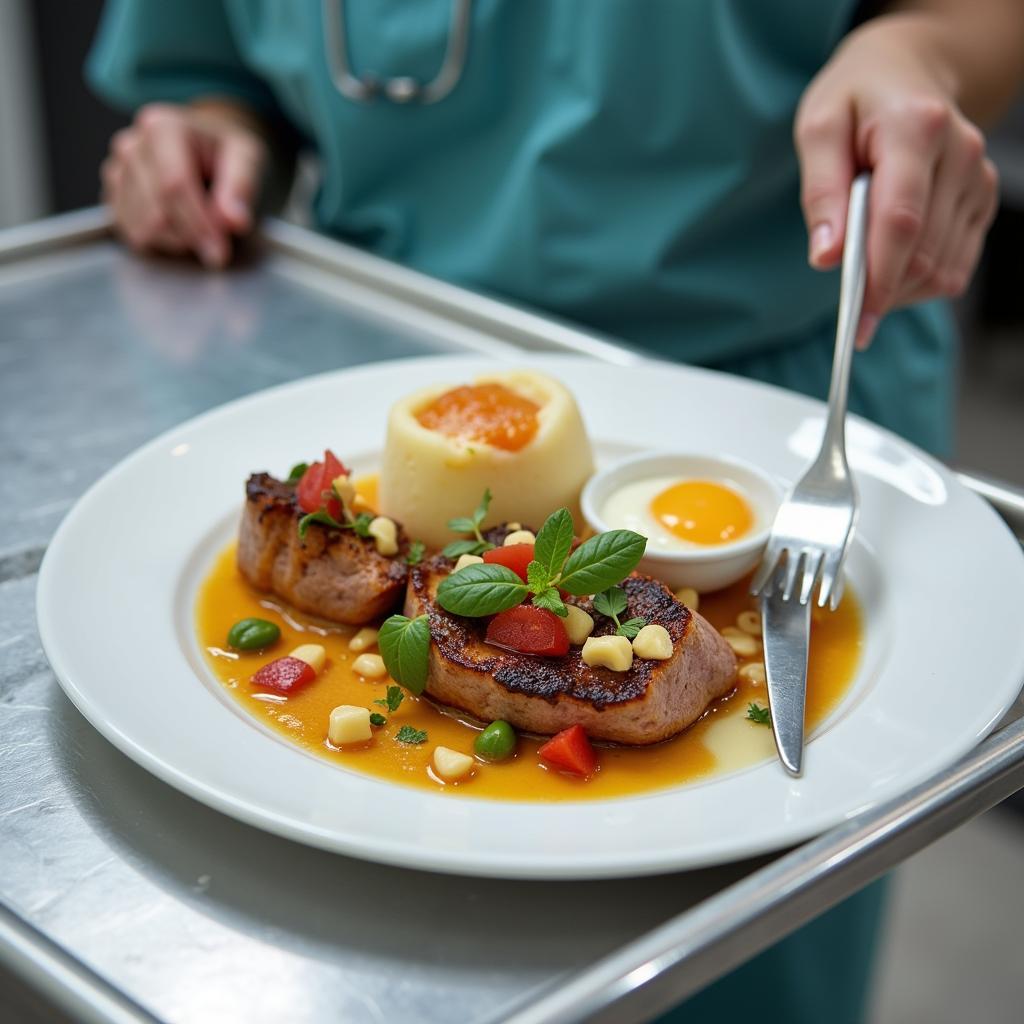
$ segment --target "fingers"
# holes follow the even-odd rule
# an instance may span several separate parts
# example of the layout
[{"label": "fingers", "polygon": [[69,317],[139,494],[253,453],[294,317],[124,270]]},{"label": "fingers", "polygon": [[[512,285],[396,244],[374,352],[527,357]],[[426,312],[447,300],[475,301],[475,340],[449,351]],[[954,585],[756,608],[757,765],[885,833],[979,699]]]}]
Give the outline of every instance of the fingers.
[{"label": "fingers", "polygon": [[849,100],[809,95],[798,112],[794,127],[794,138],[800,165],[801,185],[801,204],[808,232],[810,265],[818,269],[825,269],[835,265],[841,256],[850,186],[855,170],[853,147],[853,112]]},{"label": "fingers", "polygon": [[190,250],[195,251],[206,265],[215,267],[224,266],[230,253],[229,240],[223,228],[212,215],[209,209],[201,173],[197,147],[191,136],[191,127],[174,108],[150,108],[140,116],[141,136],[139,152],[141,166],[140,175],[145,177],[148,191]]},{"label": "fingers", "polygon": [[253,203],[261,180],[265,156],[263,146],[246,133],[232,133],[223,138],[214,155],[210,197],[213,213],[228,231],[239,234],[249,231],[253,222]]}]

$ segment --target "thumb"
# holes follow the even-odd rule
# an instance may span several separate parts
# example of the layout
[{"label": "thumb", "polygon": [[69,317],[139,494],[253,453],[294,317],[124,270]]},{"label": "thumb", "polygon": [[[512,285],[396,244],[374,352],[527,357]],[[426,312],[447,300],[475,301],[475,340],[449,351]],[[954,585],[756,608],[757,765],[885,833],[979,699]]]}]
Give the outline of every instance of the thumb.
[{"label": "thumb", "polygon": [[235,131],[223,135],[214,154],[210,192],[211,205],[214,213],[229,231],[238,234],[247,232],[253,225],[253,207],[262,174],[264,155],[261,143],[247,133]]},{"label": "thumb", "polygon": [[818,109],[798,114],[794,132],[801,177],[801,204],[808,232],[810,265],[816,269],[827,269],[836,265],[842,253],[849,191],[854,173],[852,112],[844,106],[823,109],[819,103]]}]

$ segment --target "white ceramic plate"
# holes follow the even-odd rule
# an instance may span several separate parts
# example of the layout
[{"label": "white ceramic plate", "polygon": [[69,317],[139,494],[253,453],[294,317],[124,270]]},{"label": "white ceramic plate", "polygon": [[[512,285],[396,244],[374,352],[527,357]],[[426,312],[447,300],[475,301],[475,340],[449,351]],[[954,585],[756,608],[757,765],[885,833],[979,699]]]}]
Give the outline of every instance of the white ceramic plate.
[{"label": "white ceramic plate", "polygon": [[[398,787],[315,758],[266,731],[225,696],[201,659],[191,623],[198,582],[234,528],[245,478],[252,470],[281,470],[329,445],[361,470],[377,459],[390,402],[427,382],[463,382],[495,364],[461,357],[393,362],[315,377],[236,401],[172,430],[124,460],[84,495],[61,525],[43,561],[38,588],[39,627],[46,652],[65,691],[90,722],[121,750],[169,784],[243,821],[303,842],[373,860],[438,871],[512,877],[602,877],[680,869],[730,860],[795,843],[931,775],[980,741],[1013,701],[1024,673],[1024,633],[1018,628],[1024,564],[1018,545],[996,515],[937,462],[862,420],[850,423],[849,441],[863,508],[849,575],[866,611],[866,653],[851,693],[809,745],[804,778],[793,781],[774,761],[698,784],[609,801],[550,804],[495,802]],[[614,367],[563,357],[534,357],[521,361],[560,377],[574,390],[601,457],[607,460],[643,447],[705,449],[754,462],[788,482],[798,475],[817,446],[824,418],[821,404],[775,389],[709,372],[664,366]]]}]

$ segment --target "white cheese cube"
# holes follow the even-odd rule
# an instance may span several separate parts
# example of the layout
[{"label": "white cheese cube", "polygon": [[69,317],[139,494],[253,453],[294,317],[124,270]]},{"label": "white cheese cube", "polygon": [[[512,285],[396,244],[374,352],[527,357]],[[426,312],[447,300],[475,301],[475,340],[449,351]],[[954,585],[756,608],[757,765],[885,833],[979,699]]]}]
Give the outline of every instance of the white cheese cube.
[{"label": "white cheese cube", "polygon": [[468,776],[475,764],[473,757],[443,746],[436,746],[433,752],[432,761],[436,774],[445,781],[457,781]]},{"label": "white cheese cube", "polygon": [[294,649],[290,652],[290,656],[296,658],[305,662],[313,668],[315,672],[319,674],[322,671],[326,661],[326,650],[322,645],[316,644],[304,644]]},{"label": "white cheese cube", "polygon": [[364,742],[370,739],[372,735],[370,720],[370,711],[364,707],[344,705],[333,708],[330,714],[328,737],[330,742],[336,746]]}]

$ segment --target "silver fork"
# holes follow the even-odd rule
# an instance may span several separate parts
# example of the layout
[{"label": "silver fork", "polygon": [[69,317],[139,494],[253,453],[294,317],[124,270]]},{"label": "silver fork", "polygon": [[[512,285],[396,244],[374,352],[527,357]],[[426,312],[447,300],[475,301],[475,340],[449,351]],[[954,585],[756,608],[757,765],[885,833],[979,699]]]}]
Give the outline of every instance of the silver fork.
[{"label": "silver fork", "polygon": [[[838,320],[825,430],[819,455],[780,506],[775,518],[762,562],[752,582],[751,593],[761,597],[767,683],[773,730],[780,758],[791,775],[799,775],[802,769],[807,652],[811,599],[818,584],[818,606],[836,608],[842,593],[842,570],[856,523],[858,499],[845,452],[845,427],[850,369],[865,289],[867,214],[870,174],[859,175],[851,185],[842,265]],[[784,606],[799,605],[799,613]]]}]

